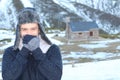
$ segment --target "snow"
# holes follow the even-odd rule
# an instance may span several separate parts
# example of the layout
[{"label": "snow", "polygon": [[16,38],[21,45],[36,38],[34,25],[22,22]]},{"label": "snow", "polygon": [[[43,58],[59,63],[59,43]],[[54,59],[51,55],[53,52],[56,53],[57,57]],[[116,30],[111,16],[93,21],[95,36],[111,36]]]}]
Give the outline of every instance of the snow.
[{"label": "snow", "polygon": [[103,47],[107,47],[107,45],[103,44],[80,44],[82,45],[78,45],[81,47],[90,49],[91,47],[91,49]]},{"label": "snow", "polygon": [[0,30],[0,37],[1,35],[0,40],[7,39],[11,39],[11,42],[10,43],[4,42],[0,42],[2,44],[7,44],[4,46],[0,47],[0,50],[3,50],[8,47],[12,45],[13,45],[14,41],[14,39],[15,37],[13,32],[4,30]]},{"label": "snow", "polygon": [[85,58],[90,58],[88,59],[92,58],[90,59],[96,59],[94,60],[99,59],[100,60],[101,58],[101,60],[113,57],[120,56],[120,52],[119,54],[115,53],[117,54],[112,53],[102,52],[98,52],[95,54],[92,52],[72,52],[69,54],[62,57],[65,58],[72,58],[76,59]]},{"label": "snow", "polygon": [[115,39],[111,40],[107,39],[109,40],[99,41],[94,41],[90,42],[94,44],[81,44],[78,46],[89,49],[100,48],[108,47],[107,44],[109,43],[120,42],[120,39]]},{"label": "snow", "polygon": [[10,31],[0,30],[0,34],[3,34],[1,35],[0,36],[0,40],[7,38],[11,38],[11,35],[14,33]]},{"label": "snow", "polygon": [[63,73],[62,80],[120,80],[120,59],[116,60],[102,61],[97,62],[93,62],[85,63],[75,64],[75,67],[72,67],[72,65],[64,65],[63,69]]},{"label": "snow", "polygon": [[[61,0],[53,0],[55,3],[60,4],[62,7],[65,7],[68,8],[69,10],[72,10],[73,12],[77,12],[76,8],[72,4],[70,4],[70,1],[67,1],[67,0],[65,1],[65,0],[61,1]],[[69,5],[68,5],[69,4]],[[70,8],[70,9],[69,8]]]},{"label": "snow", "polygon": [[119,47],[118,45],[116,49],[120,50],[120,45]]},{"label": "snow", "polygon": [[21,0],[22,4],[23,2],[24,7],[33,7],[33,4],[31,4],[30,0]]},{"label": "snow", "polygon": [[3,11],[7,9],[6,8],[5,6],[6,6],[8,1],[6,0],[2,0],[0,1],[0,5],[1,11],[5,12]]}]

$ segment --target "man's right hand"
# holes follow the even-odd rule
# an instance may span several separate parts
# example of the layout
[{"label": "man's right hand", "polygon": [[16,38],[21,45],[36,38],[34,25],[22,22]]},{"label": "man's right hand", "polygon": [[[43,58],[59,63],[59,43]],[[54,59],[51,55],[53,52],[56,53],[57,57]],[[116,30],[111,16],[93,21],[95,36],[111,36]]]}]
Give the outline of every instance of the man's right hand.
[{"label": "man's right hand", "polygon": [[23,37],[23,46],[27,48],[28,50],[32,51],[38,48],[39,46],[40,41],[38,36],[26,35]]}]

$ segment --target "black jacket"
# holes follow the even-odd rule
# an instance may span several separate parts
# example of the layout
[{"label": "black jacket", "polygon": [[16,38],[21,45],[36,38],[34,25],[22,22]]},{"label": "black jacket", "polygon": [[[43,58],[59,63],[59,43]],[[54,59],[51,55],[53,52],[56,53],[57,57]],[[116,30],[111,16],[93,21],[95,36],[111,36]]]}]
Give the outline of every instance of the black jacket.
[{"label": "black jacket", "polygon": [[13,47],[10,47],[6,49],[3,56],[2,67],[2,74],[3,80],[61,80],[62,72],[62,61],[60,51],[58,47],[59,46],[57,46],[53,44],[49,49],[46,54],[43,54],[40,48],[37,48],[37,49],[33,51],[32,55],[30,55],[28,50],[24,47],[23,48],[21,51],[17,50],[13,50]]}]

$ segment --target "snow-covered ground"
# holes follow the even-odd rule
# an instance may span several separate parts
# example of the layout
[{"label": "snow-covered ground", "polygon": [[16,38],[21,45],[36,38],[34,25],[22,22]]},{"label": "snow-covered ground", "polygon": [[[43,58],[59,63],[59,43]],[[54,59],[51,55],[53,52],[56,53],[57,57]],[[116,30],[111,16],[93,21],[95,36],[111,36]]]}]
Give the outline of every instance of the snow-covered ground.
[{"label": "snow-covered ground", "polygon": [[[120,80],[120,59],[116,59],[116,60],[97,61],[92,62],[80,63],[75,63],[73,68],[72,65],[73,64],[69,64],[63,65],[63,73],[62,80]],[[100,59],[104,59],[109,58],[115,56],[120,56],[119,52],[117,55],[113,53],[97,52],[99,53],[93,54],[92,52],[86,55],[87,52],[72,52],[71,50],[71,53],[67,55],[63,55],[62,53],[62,58],[72,57],[78,59],[83,57],[86,58]],[[11,38],[12,41],[8,43],[7,42],[5,46],[0,47],[1,50],[3,50],[8,47],[8,46],[13,45],[15,36],[14,33],[8,31],[0,30],[0,36],[2,36],[4,37],[0,37],[0,41],[1,40],[5,38]],[[114,40],[95,41],[90,43],[92,44],[91,47],[89,43],[89,46],[87,46],[83,44],[82,43],[82,47],[86,48],[93,49],[96,45],[92,45],[95,44],[97,44],[97,47],[100,45],[102,45],[99,47],[107,47],[107,44],[115,42],[117,42],[120,40],[118,39],[116,39]],[[58,45],[63,45],[64,43],[59,41],[52,38],[55,34],[47,34],[47,35],[51,41]],[[64,33],[60,34],[58,35],[64,37]],[[0,74],[0,79],[2,79],[1,72]],[[120,46],[118,46],[117,49],[120,49]],[[67,62],[63,60],[63,63],[65,63]],[[0,42],[0,44],[3,44],[3,42]],[[1,55],[0,55],[1,58],[3,56]],[[78,44],[79,46],[81,45],[79,44]]]},{"label": "snow-covered ground", "polygon": [[120,59],[116,60],[102,61],[97,62],[93,62],[85,63],[75,64],[75,67],[73,67],[70,65],[64,65],[63,70],[63,75],[62,80],[120,80]]}]

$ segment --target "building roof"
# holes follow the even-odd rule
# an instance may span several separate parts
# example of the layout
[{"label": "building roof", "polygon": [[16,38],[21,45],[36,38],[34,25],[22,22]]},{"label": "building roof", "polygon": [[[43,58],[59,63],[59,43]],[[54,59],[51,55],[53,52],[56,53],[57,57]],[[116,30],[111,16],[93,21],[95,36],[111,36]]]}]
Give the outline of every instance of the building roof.
[{"label": "building roof", "polygon": [[94,22],[85,22],[77,21],[73,21],[75,22],[71,22],[69,23],[69,27],[70,27],[72,31],[89,31],[89,30],[94,28],[98,28],[98,24],[97,26],[96,22],[92,21]]}]

